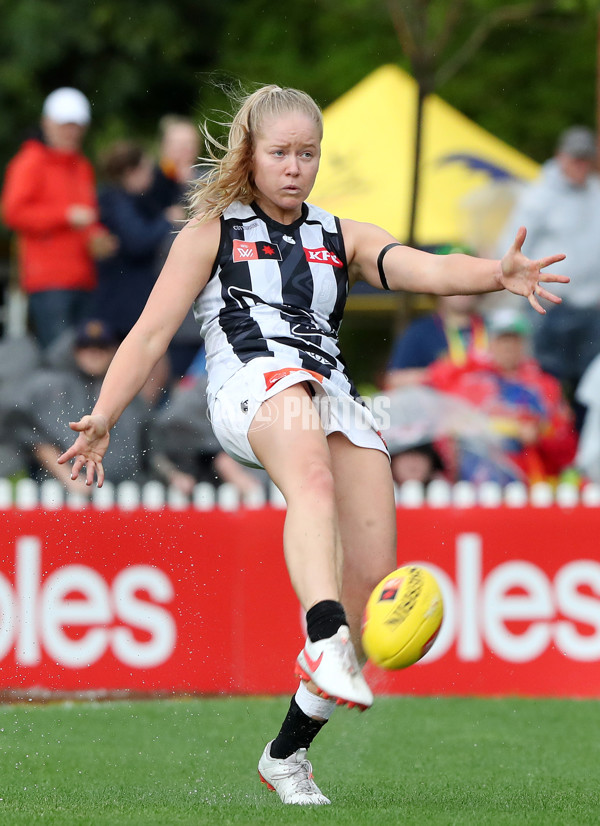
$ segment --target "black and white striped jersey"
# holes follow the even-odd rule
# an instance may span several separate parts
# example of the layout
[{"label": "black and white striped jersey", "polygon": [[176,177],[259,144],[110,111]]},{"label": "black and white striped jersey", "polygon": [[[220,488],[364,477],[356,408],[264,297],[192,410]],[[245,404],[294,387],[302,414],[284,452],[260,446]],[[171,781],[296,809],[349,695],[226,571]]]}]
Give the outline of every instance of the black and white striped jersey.
[{"label": "black and white striped jersey", "polygon": [[304,203],[300,219],[289,225],[280,224],[269,217],[256,204],[244,205],[235,201],[221,217],[221,241],[210,279],[194,304],[194,313],[200,324],[206,348],[209,398],[242,366],[257,357],[283,357],[293,366],[309,369],[330,379],[353,396],[357,396],[339,349],[338,335],[348,291],[347,263],[339,219],[317,207]]}]

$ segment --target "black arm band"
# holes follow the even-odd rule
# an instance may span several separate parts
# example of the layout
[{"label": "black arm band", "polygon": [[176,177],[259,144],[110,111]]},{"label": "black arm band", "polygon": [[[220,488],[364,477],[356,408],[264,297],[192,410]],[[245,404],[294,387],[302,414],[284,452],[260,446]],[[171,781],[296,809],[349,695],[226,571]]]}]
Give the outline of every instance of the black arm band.
[{"label": "black arm band", "polygon": [[384,247],[380,252],[377,259],[377,266],[382,285],[385,290],[390,290],[384,271],[383,266],[383,259],[386,253],[392,248],[396,246],[402,246],[397,242],[395,243],[391,243]]}]

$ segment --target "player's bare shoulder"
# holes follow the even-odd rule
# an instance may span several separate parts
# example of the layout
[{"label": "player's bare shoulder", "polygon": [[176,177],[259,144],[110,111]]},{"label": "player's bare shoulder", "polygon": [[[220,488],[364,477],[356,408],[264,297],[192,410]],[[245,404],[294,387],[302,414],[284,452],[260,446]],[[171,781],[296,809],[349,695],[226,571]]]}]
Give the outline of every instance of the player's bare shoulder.
[{"label": "player's bare shoulder", "polygon": [[220,220],[217,218],[202,222],[199,218],[190,218],[176,235],[163,271],[167,271],[172,279],[175,271],[179,277],[183,276],[194,281],[199,291],[207,283],[219,248],[221,234]]},{"label": "player's bare shoulder", "polygon": [[184,247],[187,252],[194,252],[201,253],[204,251],[212,252],[213,260],[216,255],[220,241],[221,225],[219,218],[203,221],[201,217],[193,217],[188,220],[178,232],[174,243],[180,247]]}]

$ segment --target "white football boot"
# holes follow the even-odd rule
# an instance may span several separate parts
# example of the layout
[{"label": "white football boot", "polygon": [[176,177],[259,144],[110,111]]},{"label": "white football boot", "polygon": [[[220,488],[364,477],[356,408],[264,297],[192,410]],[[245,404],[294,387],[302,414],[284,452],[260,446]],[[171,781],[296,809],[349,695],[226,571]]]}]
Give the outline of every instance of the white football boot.
[{"label": "white football boot", "polygon": [[349,628],[343,624],[332,637],[313,642],[308,638],[296,661],[295,673],[305,680],[312,680],[321,696],[326,699],[336,699],[339,705],[347,704],[350,708],[357,706],[363,711],[373,704],[373,695],[361,672],[350,636]]},{"label": "white football boot", "polygon": [[266,746],[258,764],[258,772],[261,780],[271,791],[276,791],[284,804],[307,805],[325,805],[331,802],[327,797],[323,795],[313,779],[312,766],[310,762],[306,757],[307,750],[303,748],[299,749],[290,756],[284,759],[271,758],[270,753],[271,741]]}]

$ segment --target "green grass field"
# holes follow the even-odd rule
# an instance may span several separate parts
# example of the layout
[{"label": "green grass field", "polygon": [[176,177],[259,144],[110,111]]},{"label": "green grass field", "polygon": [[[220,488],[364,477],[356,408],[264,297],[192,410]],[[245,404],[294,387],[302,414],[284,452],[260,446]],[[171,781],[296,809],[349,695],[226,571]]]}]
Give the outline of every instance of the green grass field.
[{"label": "green grass field", "polygon": [[41,824],[72,825],[170,824],[334,824],[340,826],[459,824],[551,824],[600,824],[599,766],[600,762],[600,703],[589,701],[502,699],[379,698],[368,713],[339,709],[310,751],[317,781],[334,805],[327,807],[302,808],[285,806],[259,782],[255,766],[266,741],[275,734],[288,705],[285,698],[188,699],[167,700],[0,705],[0,823],[4,826]]}]

